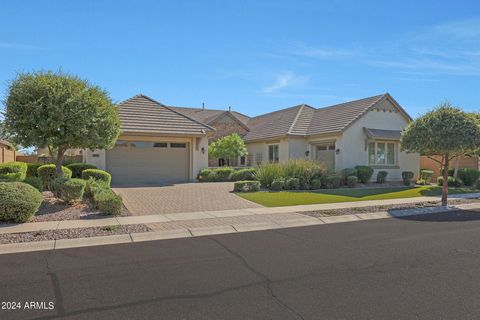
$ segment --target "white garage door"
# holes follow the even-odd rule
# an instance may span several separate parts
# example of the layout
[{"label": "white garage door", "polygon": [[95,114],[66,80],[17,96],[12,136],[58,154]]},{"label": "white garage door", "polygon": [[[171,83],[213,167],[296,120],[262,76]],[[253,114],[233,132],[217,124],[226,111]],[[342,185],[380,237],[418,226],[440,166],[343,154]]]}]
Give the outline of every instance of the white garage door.
[{"label": "white garage door", "polygon": [[113,149],[106,151],[106,170],[112,174],[112,183],[118,185],[135,185],[164,184],[178,182],[184,182],[189,180],[189,143],[161,142],[148,142],[140,141],[136,142],[118,141]]}]

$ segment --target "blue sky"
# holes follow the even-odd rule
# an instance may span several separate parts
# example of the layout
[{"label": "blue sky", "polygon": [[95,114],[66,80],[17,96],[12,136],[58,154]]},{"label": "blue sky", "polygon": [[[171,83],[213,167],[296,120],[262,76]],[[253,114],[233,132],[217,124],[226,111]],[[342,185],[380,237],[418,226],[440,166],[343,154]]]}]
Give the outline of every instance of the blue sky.
[{"label": "blue sky", "polygon": [[225,109],[229,106],[250,116],[302,103],[318,107],[388,92],[414,117],[447,100],[469,111],[480,111],[480,4],[476,1],[202,1],[46,1],[19,1],[0,1],[0,97],[5,97],[7,83],[17,72],[43,69],[62,70],[85,78],[107,90],[115,101],[120,101],[138,93],[144,93],[168,105],[199,106],[204,101],[207,107]]}]

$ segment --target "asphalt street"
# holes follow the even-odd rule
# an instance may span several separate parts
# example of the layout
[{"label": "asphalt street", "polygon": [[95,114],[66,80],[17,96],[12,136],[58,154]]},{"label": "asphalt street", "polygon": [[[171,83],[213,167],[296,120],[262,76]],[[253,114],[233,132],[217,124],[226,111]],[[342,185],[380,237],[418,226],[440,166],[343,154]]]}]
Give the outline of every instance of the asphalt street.
[{"label": "asphalt street", "polygon": [[[480,314],[480,212],[451,212],[451,213],[344,223],[183,239],[4,255],[0,256],[0,292],[1,302],[0,319],[251,319],[478,319]],[[54,305],[53,310],[37,310],[48,308],[51,301]]]}]

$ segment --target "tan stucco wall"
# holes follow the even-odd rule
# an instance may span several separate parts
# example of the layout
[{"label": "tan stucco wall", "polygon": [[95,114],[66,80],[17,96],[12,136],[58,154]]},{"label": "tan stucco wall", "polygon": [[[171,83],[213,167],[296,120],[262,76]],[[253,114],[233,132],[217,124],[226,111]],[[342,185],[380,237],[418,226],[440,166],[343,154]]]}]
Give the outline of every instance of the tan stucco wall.
[{"label": "tan stucco wall", "polygon": [[[196,137],[179,137],[157,136],[129,135],[121,135],[117,140],[134,141],[146,141],[161,142],[165,141],[172,142],[184,142],[188,143],[190,150],[190,170],[189,174],[191,182],[195,180],[199,171],[200,170],[208,167],[208,140],[206,136]],[[106,170],[106,154],[105,150],[86,150],[83,152],[84,162],[92,164],[103,170]],[[203,146],[205,152],[203,154],[201,150]]]},{"label": "tan stucco wall", "polygon": [[289,144],[288,139],[282,138],[284,139],[277,139],[267,140],[263,142],[246,143],[247,149],[249,155],[254,155],[254,156],[258,153],[262,153],[262,162],[267,164],[268,160],[268,146],[271,144],[279,144],[279,162],[282,163],[287,162],[289,158]]}]

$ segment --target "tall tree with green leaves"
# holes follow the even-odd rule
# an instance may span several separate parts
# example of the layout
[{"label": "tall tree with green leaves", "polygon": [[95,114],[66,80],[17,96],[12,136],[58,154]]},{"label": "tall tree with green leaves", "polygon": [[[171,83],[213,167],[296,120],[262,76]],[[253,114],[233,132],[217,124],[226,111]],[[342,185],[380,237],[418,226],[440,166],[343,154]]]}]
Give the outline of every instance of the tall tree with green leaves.
[{"label": "tall tree with green leaves", "polygon": [[209,155],[219,159],[223,158],[229,160],[227,159],[237,158],[248,154],[246,146],[242,138],[236,133],[231,134],[223,137],[213,142],[209,146]]},{"label": "tall tree with green leaves", "polygon": [[[457,156],[462,156],[476,151],[480,149],[480,121],[478,116],[464,112],[461,109],[454,107],[449,103],[443,103],[432,111],[417,119],[409,124],[402,133],[401,140],[401,148],[407,152],[416,153],[427,156],[440,163],[443,169],[442,205],[446,206],[448,202],[448,171],[451,159]],[[434,158],[434,156],[440,156],[442,160],[440,161]]]},{"label": "tall tree with green leaves", "polygon": [[120,122],[116,108],[106,91],[78,77],[61,72],[41,71],[30,73],[19,73],[15,79],[10,82],[5,107],[5,129],[12,141],[26,147],[46,147],[56,150],[55,161],[57,174],[62,174],[61,168],[66,150],[71,148],[90,149],[107,149],[113,147],[119,133]]}]

